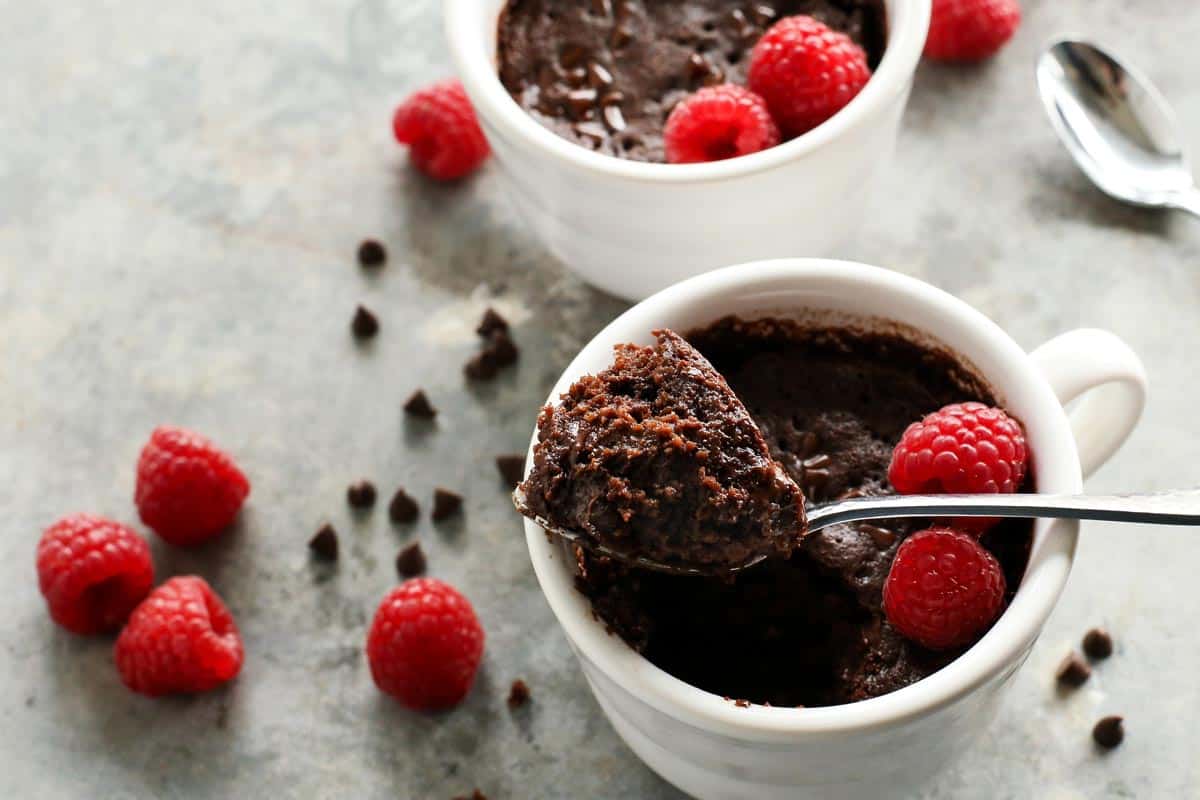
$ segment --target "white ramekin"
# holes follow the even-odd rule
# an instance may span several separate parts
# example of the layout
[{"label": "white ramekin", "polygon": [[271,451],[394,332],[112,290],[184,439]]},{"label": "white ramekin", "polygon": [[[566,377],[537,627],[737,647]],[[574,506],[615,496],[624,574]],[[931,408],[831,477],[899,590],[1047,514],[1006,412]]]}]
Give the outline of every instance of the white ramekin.
[{"label": "white ramekin", "polygon": [[[1010,607],[987,635],[961,657],[928,678],[893,693],[854,704],[813,709],[742,708],[672,677],[636,653],[592,616],[588,602],[573,586],[571,561],[534,523],[526,522],[527,543],[541,588],[573,647],[599,704],[628,745],[654,770],[681,789],[701,798],[871,798],[903,796],[937,771],[988,723],[1005,687],[1030,650],[1064,587],[1073,559],[1079,523],[1039,520],[1027,572]],[[650,343],[653,328],[687,330],[725,316],[798,316],[814,310],[881,318],[908,325],[959,353],[993,386],[1004,403],[1026,426],[1040,492],[1079,493],[1083,477],[1107,460],[1135,426],[1144,405],[1146,382],[1140,359],[1110,332],[1076,329],[1027,354],[993,322],[955,297],[913,278],[872,266],[818,259],[793,259],[747,264],[711,272],[670,287],[630,309],[600,332],[570,364],[551,393],[551,403],[579,377],[610,364],[614,343]],[[1062,405],[1078,397],[1081,401],[1069,417]]]},{"label": "white ramekin", "polygon": [[450,49],[464,86],[471,97],[516,207],[547,248],[590,283],[616,295],[635,300],[683,279],[726,264],[805,253],[824,256],[846,241],[857,226],[880,168],[889,160],[928,28],[931,0],[886,0],[889,31],[887,49],[877,71],[862,92],[835,117],[807,134],[767,151],[728,161],[686,165],[644,164],[599,154],[562,139],[539,124],[516,104],[499,82],[495,60],[497,18],[505,0],[445,0],[445,23]]}]

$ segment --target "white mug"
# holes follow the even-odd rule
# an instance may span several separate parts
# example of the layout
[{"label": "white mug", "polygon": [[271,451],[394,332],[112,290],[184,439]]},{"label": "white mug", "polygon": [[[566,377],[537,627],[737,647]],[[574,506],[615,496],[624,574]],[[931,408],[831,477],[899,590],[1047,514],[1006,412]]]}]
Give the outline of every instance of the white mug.
[{"label": "white mug", "polygon": [[728,161],[680,165],[640,163],[597,153],[561,138],[538,123],[510,97],[498,78],[496,59],[497,19],[505,0],[446,0],[445,31],[460,78],[473,103],[516,207],[547,249],[594,286],[635,301],[680,280],[723,265],[800,253],[826,255],[847,241],[859,223],[877,174],[890,158],[928,28],[931,0],[885,0],[889,34],[884,57],[870,81],[851,103],[823,125],[778,147]]},{"label": "white mug", "polygon": [[[647,661],[592,616],[588,600],[573,587],[572,559],[533,522],[525,521],[527,545],[543,592],[575,651],[598,702],[621,737],[646,764],[683,791],[707,800],[734,798],[892,798],[917,788],[970,742],[991,719],[1005,687],[1028,654],[1063,589],[1072,564],[1078,533],[1077,521],[1038,520],[1026,573],[1009,608],[979,642],[943,669],[899,691],[852,704],[804,709],[739,706],[681,681]],[[1135,427],[1145,403],[1146,377],[1140,360],[1119,338],[1097,329],[1066,332],[1028,355],[991,320],[953,296],[916,279],[876,267],[822,259],[789,259],[734,266],[699,276],[666,289],[626,311],[587,344],[562,375],[549,398],[552,403],[579,377],[610,365],[613,345],[624,342],[651,343],[651,330],[666,327],[685,332],[730,314],[747,318],[808,316],[814,311],[894,321],[913,328],[962,357],[994,388],[1001,403],[1025,425],[1038,491],[1053,493],[1080,493],[1084,476],[1105,462]],[[1063,405],[1077,398],[1081,401],[1069,416]]]}]

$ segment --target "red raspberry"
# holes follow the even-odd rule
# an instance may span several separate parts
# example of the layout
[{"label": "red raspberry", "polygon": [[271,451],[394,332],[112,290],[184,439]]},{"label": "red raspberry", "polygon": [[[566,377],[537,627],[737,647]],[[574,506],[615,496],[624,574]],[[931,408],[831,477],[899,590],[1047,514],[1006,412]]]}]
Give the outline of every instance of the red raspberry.
[{"label": "red raspberry", "polygon": [[730,83],[702,89],[678,102],[665,123],[664,140],[667,160],[671,163],[690,163],[716,161],[749,154],[775,146],[780,142],[780,133],[762,98],[745,88]]},{"label": "red raspberry", "polygon": [[75,633],[88,634],[116,631],[153,587],[154,573],[149,548],[146,542],[131,529],[111,520],[84,514],[77,514],[63,518],[46,529],[38,545],[36,561],[40,589],[47,603],[51,616],[58,624]]},{"label": "red raspberry", "polygon": [[961,494],[1012,493],[1022,484],[1027,466],[1026,440],[1021,425],[1001,410],[975,401],[947,406],[910,425],[895,448],[889,470],[889,479],[893,487],[902,494]]},{"label": "red raspberry", "polygon": [[799,136],[824,122],[850,102],[869,80],[871,73],[864,51],[846,34],[833,30],[809,16],[801,15],[781,19],[762,36],[752,51],[748,75],[748,86],[764,99],[785,137]]},{"label": "red raspberry", "polygon": [[931,22],[924,49],[924,56],[936,60],[966,62],[982,60],[995,54],[1014,34],[1021,20],[1021,8],[1016,0],[933,0]]},{"label": "red raspberry", "polygon": [[898,549],[883,589],[883,606],[889,622],[904,636],[927,648],[939,650],[964,646],[979,636],[998,616],[1004,599],[1005,579],[999,561],[970,535],[947,528],[931,528],[916,533],[905,540]]},{"label": "red raspberry", "polygon": [[152,696],[173,693],[190,693],[207,691],[235,677],[242,666],[244,654],[241,638],[232,616],[222,601],[204,580],[196,576],[173,577],[160,586],[135,609],[115,645],[115,660],[123,682],[133,691]]},{"label": "red raspberry", "polygon": [[417,578],[408,580],[385,596],[376,612],[368,635],[366,649],[373,679],[381,690],[395,697],[406,707],[416,710],[436,710],[454,706],[465,697],[472,685],[484,648],[484,632],[469,601],[453,587],[437,579]]},{"label": "red raspberry", "polygon": [[135,499],[142,521],[171,544],[187,546],[199,544],[219,534],[232,523],[250,489],[247,479],[230,458],[203,436],[183,429],[163,426],[155,429],[141,453],[138,464]]},{"label": "red raspberry", "polygon": [[451,78],[432,85],[413,94],[395,111],[393,129],[397,141],[410,147],[410,160],[420,171],[437,180],[446,181],[458,179],[474,171],[485,161],[491,151],[480,127],[474,110],[460,82]]}]

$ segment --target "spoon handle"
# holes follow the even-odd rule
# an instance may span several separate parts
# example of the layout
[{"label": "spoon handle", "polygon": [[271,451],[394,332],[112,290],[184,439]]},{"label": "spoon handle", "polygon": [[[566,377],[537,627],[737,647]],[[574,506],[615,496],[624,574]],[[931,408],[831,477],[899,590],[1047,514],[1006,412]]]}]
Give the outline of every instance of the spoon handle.
[{"label": "spoon handle", "polygon": [[1200,218],[1200,189],[1193,189],[1176,197],[1171,204],[1174,208],[1191,213],[1195,217]]},{"label": "spoon handle", "polygon": [[808,520],[810,531],[841,523],[877,519],[908,517],[977,517],[1060,518],[1177,525],[1200,525],[1200,488],[1145,494],[1101,495],[995,494],[967,495],[902,495],[856,498],[810,507]]}]

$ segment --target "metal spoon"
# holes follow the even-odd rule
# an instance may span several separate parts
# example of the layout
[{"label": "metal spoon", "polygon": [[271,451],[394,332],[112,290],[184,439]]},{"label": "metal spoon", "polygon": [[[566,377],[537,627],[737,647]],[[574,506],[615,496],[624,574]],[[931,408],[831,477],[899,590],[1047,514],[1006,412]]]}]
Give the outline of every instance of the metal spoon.
[{"label": "metal spoon", "polygon": [[[832,525],[860,521],[895,518],[932,517],[1058,518],[1177,525],[1200,525],[1200,488],[1147,494],[1099,495],[1000,494],[954,495],[895,495],[854,498],[806,507],[809,533]],[[744,563],[720,570],[683,564],[657,562],[637,555],[618,552],[598,544],[583,533],[562,529],[531,513],[519,490],[513,496],[518,511],[532,519],[550,534],[581,545],[592,552],[619,560],[637,567],[681,575],[715,575],[736,572],[759,563],[767,557],[758,555]]]},{"label": "metal spoon", "polygon": [[1056,132],[1079,166],[1100,189],[1115,199],[1142,206],[1185,210],[1200,217],[1200,191],[1196,187],[1188,158],[1178,134],[1175,116],[1167,102],[1144,75],[1093,43],[1067,38],[1052,42],[1039,58],[1036,72],[1041,98]]}]

